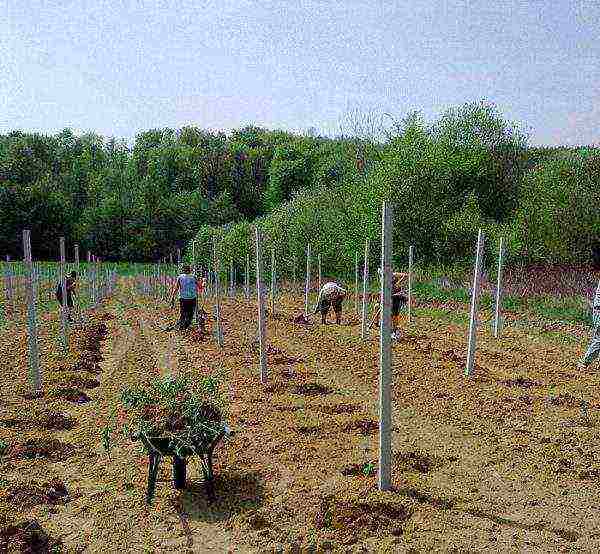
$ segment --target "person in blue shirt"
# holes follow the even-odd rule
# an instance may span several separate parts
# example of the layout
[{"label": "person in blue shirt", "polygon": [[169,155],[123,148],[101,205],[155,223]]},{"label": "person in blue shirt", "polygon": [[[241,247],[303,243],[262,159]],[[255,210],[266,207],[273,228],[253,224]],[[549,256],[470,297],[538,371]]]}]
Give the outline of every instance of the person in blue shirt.
[{"label": "person in blue shirt", "polygon": [[180,329],[186,329],[190,327],[197,307],[198,297],[202,292],[203,288],[203,281],[192,274],[191,266],[183,266],[183,273],[177,277],[171,295],[171,308],[174,308],[175,296],[179,292],[180,314],[180,319],[176,326]]}]

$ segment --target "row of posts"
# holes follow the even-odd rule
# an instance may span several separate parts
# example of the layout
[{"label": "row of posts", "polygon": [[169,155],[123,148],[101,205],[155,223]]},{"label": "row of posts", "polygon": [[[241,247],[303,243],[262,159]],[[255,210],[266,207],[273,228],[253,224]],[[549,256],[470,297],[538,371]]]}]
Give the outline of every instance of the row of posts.
[{"label": "row of posts", "polygon": [[[28,364],[31,382],[34,393],[40,393],[42,386],[42,377],[40,367],[40,358],[38,340],[38,321],[37,306],[39,294],[39,284],[45,281],[51,283],[50,292],[51,298],[54,293],[57,280],[61,289],[63,301],[60,311],[61,344],[66,352],[69,348],[69,331],[71,322],[67,305],[67,269],[65,239],[61,237],[59,242],[60,262],[55,271],[47,267],[42,269],[34,262],[31,247],[31,235],[29,230],[23,230],[24,267],[23,282],[23,296],[27,310],[28,352]],[[116,270],[101,265],[100,260],[88,252],[88,263],[85,272],[85,277],[88,283],[89,299],[89,305],[92,309],[97,307],[103,299],[114,293],[116,285]],[[9,257],[7,259],[7,268],[5,274],[5,289],[7,302],[11,307],[13,315],[20,300],[15,282],[15,274],[12,270]],[[73,266],[79,275],[80,264],[79,257],[79,247],[75,245],[75,260]],[[82,315],[80,311],[81,306],[76,306],[75,315],[81,320]]]}]

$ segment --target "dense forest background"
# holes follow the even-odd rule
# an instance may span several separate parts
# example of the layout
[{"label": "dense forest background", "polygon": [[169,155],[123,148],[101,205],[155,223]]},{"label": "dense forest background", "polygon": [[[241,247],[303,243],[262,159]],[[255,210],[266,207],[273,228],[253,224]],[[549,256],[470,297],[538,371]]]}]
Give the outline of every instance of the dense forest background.
[{"label": "dense forest background", "polygon": [[451,109],[431,124],[414,112],[399,122],[358,112],[348,115],[338,137],[333,138],[248,127],[226,134],[192,127],[152,130],[138,134],[132,147],[121,141],[92,134],[76,136],[68,129],[52,136],[14,131],[0,137],[0,254],[22,259],[21,230],[31,228],[35,259],[57,259],[59,236],[108,260],[152,261],[189,246],[193,239],[199,258],[210,256],[212,238],[216,236],[223,259],[241,265],[252,245],[252,225],[260,226],[268,244],[276,249],[284,271],[290,271],[294,263],[300,268],[307,242],[322,256],[324,266],[331,274],[353,269],[355,252],[364,250],[364,238],[371,238],[373,260],[378,254],[381,200],[393,201],[395,216],[394,247],[397,264],[405,261],[408,244],[414,244],[420,262],[452,264],[472,260],[477,228],[485,228],[489,253],[493,253],[501,234],[506,239],[509,260],[525,263],[552,263],[589,264],[599,254],[600,222],[600,150],[595,148],[529,147],[526,136],[488,103],[473,103]]}]

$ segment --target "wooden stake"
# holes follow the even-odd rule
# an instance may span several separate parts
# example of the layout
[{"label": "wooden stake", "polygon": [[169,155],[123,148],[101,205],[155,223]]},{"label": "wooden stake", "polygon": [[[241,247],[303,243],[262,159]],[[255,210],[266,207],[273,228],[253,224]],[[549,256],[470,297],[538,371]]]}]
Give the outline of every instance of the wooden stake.
[{"label": "wooden stake", "polygon": [[308,318],[309,312],[309,303],[310,281],[310,260],[311,256],[310,249],[310,244],[307,245],[306,269],[305,293],[305,309],[304,314],[306,318]]},{"label": "wooden stake", "polygon": [[382,211],[382,232],[381,261],[382,273],[380,299],[381,310],[380,323],[380,362],[379,397],[379,473],[378,480],[379,490],[384,491],[391,489],[391,387],[392,383],[391,374],[392,355],[391,340],[391,293],[392,277],[391,270],[393,218],[391,205],[384,201]]},{"label": "wooden stake", "polygon": [[471,376],[473,371],[476,345],[477,311],[477,304],[479,292],[481,268],[483,257],[484,234],[479,228],[477,245],[476,258],[474,270],[471,299],[470,324],[469,325],[467,360],[465,371],[465,376]]},{"label": "wooden stake", "polygon": [[256,252],[256,281],[257,293],[258,315],[259,358],[260,374],[261,383],[265,384],[267,380],[266,340],[265,304],[263,281],[262,258],[262,239],[260,231],[258,227],[255,228]]},{"label": "wooden stake", "polygon": [[33,269],[30,234],[30,230],[23,230],[23,242],[25,263],[28,273],[26,283],[26,292],[28,311],[28,342],[29,366],[30,376],[34,393],[39,393],[41,390],[41,376],[39,359],[38,340],[37,318],[36,309],[36,288]]},{"label": "wooden stake", "polygon": [[369,268],[369,241],[367,237],[365,241],[363,273],[363,291],[362,306],[361,329],[362,340],[366,340],[368,327],[367,319],[368,313],[368,305],[369,301],[368,296]]},{"label": "wooden stake", "polygon": [[495,303],[494,332],[494,337],[499,338],[502,325],[501,320],[502,279],[503,257],[503,252],[504,248],[503,237],[500,238],[498,259],[497,278],[497,283]]}]

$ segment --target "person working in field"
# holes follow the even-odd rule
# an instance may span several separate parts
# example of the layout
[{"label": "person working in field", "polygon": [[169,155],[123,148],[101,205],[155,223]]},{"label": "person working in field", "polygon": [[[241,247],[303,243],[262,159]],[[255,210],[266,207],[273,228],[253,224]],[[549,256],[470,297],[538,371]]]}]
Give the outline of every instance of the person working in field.
[{"label": "person working in field", "polygon": [[[398,272],[392,272],[392,339],[398,339],[400,335],[399,329],[400,315],[402,309],[406,306],[408,298],[403,288],[403,283],[408,276],[408,273]],[[377,321],[379,321],[381,307],[379,303],[376,307],[374,315],[369,326],[370,327]],[[382,271],[379,267],[378,272],[381,278],[382,276]]]},{"label": "person working in field", "polygon": [[594,361],[600,357],[600,283],[599,283],[592,307],[593,330],[592,339],[588,348],[582,359],[577,363],[578,369],[585,369],[591,365]]},{"label": "person working in field", "polygon": [[189,328],[192,322],[197,307],[199,294],[201,294],[203,289],[203,280],[197,278],[192,273],[191,266],[183,266],[183,273],[178,276],[174,285],[171,296],[171,308],[174,308],[175,296],[179,292],[180,312],[180,317],[178,323],[167,330],[171,330],[177,327],[181,330]]},{"label": "person working in field", "polygon": [[336,320],[336,324],[340,325],[341,319],[343,302],[346,297],[346,290],[341,287],[335,282],[327,282],[320,290],[314,313],[321,312],[322,324],[327,325],[327,316],[331,307],[334,309]]},{"label": "person working in field", "polygon": [[[71,272],[65,281],[66,301],[66,313],[67,321],[72,322],[71,311],[74,306],[74,296],[76,287],[77,273],[75,272]],[[63,293],[62,282],[59,282],[55,294],[57,300],[61,308],[63,307]]]}]

